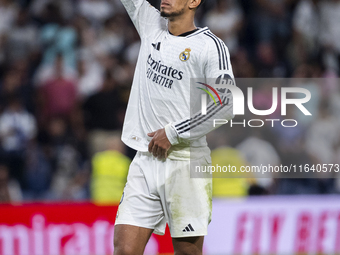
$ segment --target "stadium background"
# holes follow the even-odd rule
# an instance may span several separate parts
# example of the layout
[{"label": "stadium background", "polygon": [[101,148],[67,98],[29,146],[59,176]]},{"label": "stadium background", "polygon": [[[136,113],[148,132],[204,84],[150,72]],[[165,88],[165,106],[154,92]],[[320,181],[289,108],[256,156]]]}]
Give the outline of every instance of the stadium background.
[{"label": "stadium background", "polygon": [[[16,224],[8,216],[12,210],[19,210],[26,215],[27,205],[38,206],[42,202],[52,203],[60,210],[59,205],[67,211],[62,203],[72,203],[118,204],[124,187],[129,164],[135,152],[125,147],[120,141],[120,134],[140,44],[138,35],[119,0],[16,0],[0,0],[0,202],[5,203],[0,208],[0,219],[0,254],[4,254],[5,241],[2,227]],[[255,165],[259,162],[275,165],[329,163],[340,164],[340,85],[338,79],[340,72],[340,0],[207,0],[197,12],[196,26],[207,26],[229,46],[235,78],[307,78],[301,86],[311,91],[312,98],[307,107],[314,115],[306,121],[293,109],[288,113],[301,121],[297,127],[286,130],[280,128],[251,130],[247,128],[229,129],[222,137],[212,133],[208,138],[213,152],[213,162]],[[339,201],[340,181],[333,175],[310,178],[287,179],[269,175],[266,179],[215,179],[214,197],[227,201],[237,198],[259,195],[275,201],[280,201],[282,195],[304,195],[322,195],[331,205]],[[258,109],[268,109],[271,105],[271,89],[276,83],[266,83],[254,89],[254,106]],[[312,203],[321,198],[312,196],[304,196]],[[32,215],[23,220],[28,226]],[[340,226],[336,241],[340,243]],[[151,1],[152,5],[159,6],[159,1]],[[317,82],[321,77],[328,82]],[[16,253],[21,254],[19,247]]]}]

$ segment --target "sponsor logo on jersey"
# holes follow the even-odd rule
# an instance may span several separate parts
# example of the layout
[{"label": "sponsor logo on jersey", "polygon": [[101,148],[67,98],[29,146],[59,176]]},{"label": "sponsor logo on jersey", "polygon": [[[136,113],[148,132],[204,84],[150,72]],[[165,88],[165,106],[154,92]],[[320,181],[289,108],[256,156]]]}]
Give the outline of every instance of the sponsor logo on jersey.
[{"label": "sponsor logo on jersey", "polygon": [[152,43],[153,48],[159,51],[160,51],[160,48],[161,42],[157,42],[159,43]]},{"label": "sponsor logo on jersey", "polygon": [[150,54],[147,61],[148,67],[146,74],[148,79],[152,80],[155,83],[161,86],[171,89],[174,82],[174,80],[182,80],[183,76],[183,71],[177,70],[177,69],[167,65],[163,64],[161,60],[156,60],[152,58],[151,54]]},{"label": "sponsor logo on jersey", "polygon": [[188,60],[189,60],[190,56],[191,49],[190,48],[186,48],[183,52],[180,53],[179,58],[180,60],[184,62]]}]

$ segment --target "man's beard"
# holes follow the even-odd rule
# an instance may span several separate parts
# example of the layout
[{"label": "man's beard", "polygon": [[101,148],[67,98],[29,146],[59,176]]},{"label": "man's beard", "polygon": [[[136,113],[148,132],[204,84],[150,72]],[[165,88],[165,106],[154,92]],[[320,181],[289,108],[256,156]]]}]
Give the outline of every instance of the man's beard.
[{"label": "man's beard", "polygon": [[182,15],[184,13],[185,9],[186,8],[184,8],[180,10],[175,12],[169,13],[167,13],[163,11],[161,11],[161,16],[167,18],[171,18]]}]

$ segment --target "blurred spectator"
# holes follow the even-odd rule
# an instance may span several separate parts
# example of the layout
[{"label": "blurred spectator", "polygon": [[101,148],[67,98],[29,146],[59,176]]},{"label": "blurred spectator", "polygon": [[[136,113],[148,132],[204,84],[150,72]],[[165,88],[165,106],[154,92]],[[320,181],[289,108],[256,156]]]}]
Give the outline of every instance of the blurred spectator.
[{"label": "blurred spectator", "polygon": [[[279,173],[276,186],[276,194],[285,195],[313,194],[319,194],[319,189],[317,177],[313,172],[308,172],[299,173],[293,172],[291,173]],[[311,165],[316,163],[313,159],[305,150],[303,141],[301,138],[297,137],[294,142],[291,146],[287,146],[280,148],[280,152],[283,166],[288,166],[286,167],[295,166],[305,166],[306,164]]]},{"label": "blurred spectator", "polygon": [[256,0],[256,26],[258,37],[260,43],[265,42],[272,42],[275,40],[277,43],[281,40],[287,40],[290,31],[289,28],[289,7],[291,0]]},{"label": "blurred spectator", "polygon": [[254,66],[249,59],[249,55],[246,49],[240,48],[237,52],[231,59],[233,66],[233,68],[234,76],[238,78],[253,78],[257,75],[256,74]]},{"label": "blurred spectator", "polygon": [[18,9],[14,1],[10,0],[1,0],[0,3],[0,67],[5,61],[5,51],[4,47],[6,36],[12,25],[15,21],[16,16],[18,11]]},{"label": "blurred spectator", "polygon": [[[35,111],[36,103],[35,94],[36,94],[35,87],[33,86],[32,75],[33,77],[32,71],[36,68],[35,64],[37,59],[36,56],[32,56],[28,59],[21,59],[12,64],[10,72],[13,74],[13,79],[17,84],[17,88],[15,85],[13,91],[18,94],[22,102],[25,107],[29,112],[34,113]],[[9,91],[3,91],[6,93],[13,93]]]},{"label": "blurred spectator", "polygon": [[78,80],[77,89],[79,97],[83,100],[99,91],[103,82],[103,74],[104,72],[102,67],[98,62],[94,61],[89,61],[85,58],[80,58],[78,62]]},{"label": "blurred spectator", "polygon": [[[306,109],[311,113],[311,116],[306,116],[299,108],[295,107],[294,110],[293,116],[303,128],[307,128],[311,123],[311,122],[315,121],[318,116],[319,106],[320,102],[322,99],[322,92],[321,90],[323,79],[309,79],[312,77],[313,69],[311,65],[305,64],[300,64],[295,70],[293,76],[293,80],[291,78],[292,86],[305,89],[309,91],[311,95],[311,97],[309,101],[303,104]],[[306,96],[302,94],[293,93],[293,98],[302,98]]]},{"label": "blurred spectator", "polygon": [[[247,166],[248,163],[237,149],[231,147],[230,137],[225,127],[222,127],[211,133],[210,132],[207,138],[209,145],[211,149],[211,162],[214,167],[220,166],[221,168],[226,167],[236,167],[236,169],[240,169],[241,166]],[[217,171],[212,173],[213,183],[213,197],[239,197],[248,195],[248,190],[251,185],[255,183],[251,173],[244,173],[234,172],[229,170],[225,171]]]},{"label": "blurred spectator", "polygon": [[307,61],[311,57],[315,58],[319,53],[320,21],[320,11],[319,0],[300,0],[293,14],[293,53],[291,56],[294,66],[301,64]]},{"label": "blurred spectator", "polygon": [[256,55],[257,53],[257,64],[258,76],[261,77],[271,78],[280,77],[286,77],[288,72],[286,64],[284,63],[284,59],[280,58],[279,54],[277,53],[282,53],[281,51],[277,50],[277,49],[272,42],[263,42],[258,45],[256,51],[257,49]]},{"label": "blurred spectator", "polygon": [[21,59],[11,65],[11,67],[7,68],[2,77],[2,80],[0,77],[0,112],[2,112],[7,103],[8,99],[15,95],[20,99],[23,105],[29,112],[33,112],[35,107],[35,102],[34,104],[35,99],[33,96],[35,93],[32,83],[29,67],[30,67],[28,61],[29,60]]},{"label": "blurred spectator", "polygon": [[18,15],[18,17],[15,23],[11,29],[11,32],[7,34],[5,47],[6,53],[6,58],[9,64],[25,59],[29,59],[36,52],[38,48],[38,44],[37,35],[38,31],[36,27],[30,23],[27,11],[21,10]]},{"label": "blurred spectator", "polygon": [[20,202],[22,200],[22,196],[19,184],[16,180],[10,179],[9,174],[9,172],[7,166],[3,164],[0,164],[0,203]]},{"label": "blurred spectator", "polygon": [[63,18],[63,19],[67,20],[71,19],[74,12],[72,0],[60,0],[56,2],[52,0],[33,0],[30,6],[30,11],[32,14],[32,16],[41,21],[46,21],[47,16],[51,14],[55,15],[54,10],[55,10],[53,4],[57,4],[57,7],[59,11],[60,9],[60,14]]},{"label": "blurred spectator", "polygon": [[35,136],[36,132],[36,125],[35,118],[23,108],[19,98],[15,94],[8,99],[8,104],[4,111],[0,116],[0,135],[1,139],[2,147],[5,151],[12,152],[10,151],[17,152],[25,149],[29,141]]},{"label": "blurred spectator", "polygon": [[328,101],[323,101],[320,105],[318,115],[318,121],[313,122],[309,128],[306,134],[306,150],[317,159],[318,163],[331,164],[334,160],[334,149],[340,140],[340,135],[338,131],[340,130],[339,122],[332,116],[330,114],[329,104]]},{"label": "blurred spectator", "polygon": [[4,75],[3,79],[1,83],[1,94],[0,92],[1,98],[0,105],[2,109],[3,110],[6,105],[7,100],[11,97],[16,94],[19,94],[22,88],[21,78],[18,74],[15,69],[9,69]]},{"label": "blurred spectator", "polygon": [[80,13],[95,25],[98,25],[103,22],[107,19],[112,15],[114,11],[113,6],[111,1],[103,0],[84,0],[78,2],[78,9]]},{"label": "blurred spectator", "polygon": [[104,141],[113,134],[112,132],[122,128],[122,125],[124,116],[125,106],[120,95],[120,91],[115,80],[113,79],[112,74],[108,71],[106,71],[104,80],[102,88],[99,92],[93,95],[86,100],[83,106],[85,123],[86,128],[90,131],[89,136],[90,151],[92,155],[97,152],[103,150]]},{"label": "blurred spectator", "polygon": [[106,142],[106,147],[107,147],[104,151],[98,152],[95,154],[92,160],[92,171],[91,192],[92,200],[97,203],[113,203],[117,204],[120,201],[126,181],[129,166],[131,162],[129,158],[125,154],[125,145],[121,142],[119,132],[113,136],[109,137]]},{"label": "blurred spectator", "polygon": [[240,30],[242,25],[243,15],[241,9],[236,5],[234,0],[217,0],[215,7],[206,14],[206,20],[205,22],[209,28],[213,33],[224,41],[228,47],[231,55],[235,54],[238,46],[238,34]]},{"label": "blurred spectator", "polygon": [[[300,148],[301,144],[303,144],[302,138],[304,138],[304,134],[305,130],[303,126],[299,124],[295,125],[296,123],[294,117],[296,105],[286,105],[286,115],[278,117],[282,121],[283,119],[288,120],[284,125],[278,122],[277,125],[273,125],[272,129],[272,133],[275,135],[276,143],[279,153],[283,151],[289,151]],[[288,125],[290,127],[284,127]]]},{"label": "blurred spectator", "polygon": [[[296,127],[275,129],[280,136],[278,143],[279,152],[284,166],[306,166],[311,167],[314,165],[322,163],[326,164],[334,161],[334,151],[328,147],[336,141],[338,141],[337,134],[338,127],[332,125],[332,121],[328,114],[323,102],[320,107],[322,118],[320,114],[318,121],[312,123],[312,125],[305,136],[302,127],[298,125]],[[299,172],[281,173],[280,174],[281,179],[278,179],[277,186],[277,190],[278,194],[320,194],[335,193],[335,183],[334,179],[329,179],[332,174],[314,171]],[[287,110],[287,118],[291,118],[292,108],[288,107]]]},{"label": "blurred spectator", "polygon": [[0,37],[3,36],[10,31],[12,26],[15,22],[16,16],[17,18],[18,10],[19,10],[17,5],[14,0],[1,0],[0,3]]},{"label": "blurred spectator", "polygon": [[88,201],[90,197],[89,194],[88,186],[89,182],[89,175],[88,171],[83,170],[78,172],[77,172],[73,178],[68,182],[66,187],[62,195],[59,199],[65,200],[84,201]]},{"label": "blurred spectator", "polygon": [[77,184],[82,181],[84,176],[86,176],[86,172],[83,171],[84,162],[82,162],[80,153],[75,140],[75,136],[71,132],[67,121],[62,118],[55,117],[50,120],[47,131],[46,138],[49,151],[49,159],[54,173],[52,178],[51,189],[52,193],[51,196],[55,199],[74,199],[73,194],[77,197],[86,195],[86,193],[76,194],[70,191],[70,184]]},{"label": "blurred spectator", "polygon": [[124,56],[127,63],[131,66],[135,66],[139,53],[141,42],[138,34],[137,31],[130,29],[130,30],[128,34],[130,35],[127,37],[129,45],[126,49],[125,54],[125,56]]},{"label": "blurred spectator", "polygon": [[46,85],[49,81],[54,80],[59,78],[60,79],[67,80],[71,82],[76,82],[77,78],[77,74],[75,70],[65,64],[63,55],[61,54],[57,54],[56,58],[52,64],[45,65],[41,65],[38,69],[35,75],[35,85],[39,87]]},{"label": "blurred spectator", "polygon": [[53,75],[46,80],[39,89],[39,113],[40,111],[39,121],[42,123],[46,123],[46,120],[56,117],[61,117],[66,120],[70,120],[70,116],[76,105],[77,95],[77,88],[76,81],[64,76],[64,69],[63,60],[62,56],[58,56],[55,62],[55,66],[51,71]]},{"label": "blurred spectator", "polygon": [[[274,147],[267,141],[263,140],[263,136],[260,129],[252,129],[252,135],[244,140],[236,147],[240,152],[242,156],[247,162],[250,166],[273,166],[271,167],[279,166],[281,162],[279,156],[276,151]],[[264,173],[266,174],[260,173],[254,173],[254,177],[258,185],[269,192],[273,183],[273,177],[276,177],[270,172]]]},{"label": "blurred spectator", "polygon": [[81,59],[86,59],[87,62],[94,62],[103,54],[100,49],[97,49],[97,43],[98,29],[95,29],[87,19],[81,16],[76,16],[74,19],[73,23],[74,27],[77,32],[79,45],[77,52],[78,56],[81,56]]},{"label": "blurred spectator", "polygon": [[22,185],[23,181],[24,159],[24,154],[28,147],[29,142],[34,138],[37,132],[36,122],[34,117],[24,109],[19,99],[15,94],[8,99],[8,104],[4,111],[0,116],[0,138],[3,154],[8,162],[11,176],[16,178]]},{"label": "blurred spectator", "polygon": [[43,23],[45,24],[41,27],[39,35],[43,51],[41,66],[45,67],[44,66],[53,64],[58,54],[62,54],[64,59],[64,63],[66,67],[76,69],[76,49],[77,35],[75,30],[72,26],[72,24],[66,23],[62,16],[58,3],[52,2],[46,5],[45,16]]},{"label": "blurred spectator", "polygon": [[25,200],[43,200],[49,198],[49,192],[52,176],[52,166],[47,155],[47,151],[43,147],[38,144],[36,140],[33,140],[28,149],[26,153],[25,162],[24,183],[23,188],[24,196]]},{"label": "blurred spectator", "polygon": [[[222,172],[215,172],[212,174],[213,182],[213,197],[240,197],[248,195],[248,189],[254,182],[251,175],[247,173],[235,173],[230,171]],[[235,169],[239,169],[243,166],[247,166],[248,165],[239,151],[228,146],[224,146],[212,150],[211,154],[212,166],[228,167],[228,166],[237,168]]]},{"label": "blurred spectator", "polygon": [[115,16],[115,18],[111,18],[105,21],[104,26],[99,36],[97,47],[99,47],[103,53],[104,54],[118,54],[122,49],[124,45],[124,41],[123,32],[124,32],[122,24],[121,16]]},{"label": "blurred spectator", "polygon": [[331,0],[327,1],[323,1],[321,7],[321,14],[320,12],[321,20],[321,43],[323,47],[324,52],[325,52],[324,56],[324,60],[328,68],[335,69],[338,73],[340,70],[340,29],[339,25],[340,21],[340,0]]}]

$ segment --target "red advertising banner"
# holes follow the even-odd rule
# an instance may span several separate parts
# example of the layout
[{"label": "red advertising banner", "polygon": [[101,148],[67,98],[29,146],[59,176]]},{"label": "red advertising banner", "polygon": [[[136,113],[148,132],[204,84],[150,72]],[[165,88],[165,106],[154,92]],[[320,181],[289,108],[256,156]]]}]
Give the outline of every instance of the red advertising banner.
[{"label": "red advertising banner", "polygon": [[[57,255],[61,254],[84,255],[91,254],[100,255],[113,254],[113,236],[114,222],[118,206],[99,206],[89,203],[69,204],[64,203],[60,204],[29,204],[14,206],[16,205],[0,205],[0,255]],[[166,236],[161,236],[153,235],[150,240],[146,248],[146,254],[164,254],[173,252],[171,240],[168,230]]]},{"label": "red advertising banner", "polygon": [[[213,206],[212,222],[209,226],[203,249],[205,255],[252,254],[340,254],[340,196],[291,196],[283,197],[275,196],[241,199],[214,199]],[[0,255],[104,255],[113,253],[113,244],[114,224],[117,206],[99,206],[89,203],[64,203],[60,204],[39,204],[9,205],[0,205]],[[173,254],[173,250],[169,230],[165,236],[152,235],[144,254],[148,255],[165,254]]]}]

